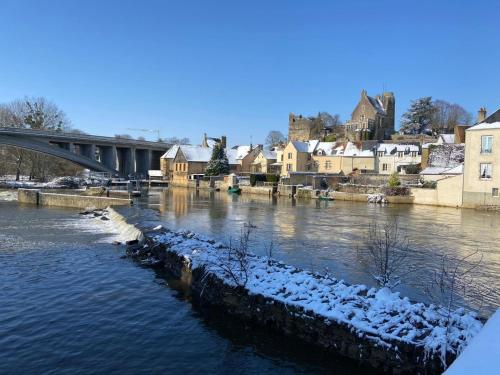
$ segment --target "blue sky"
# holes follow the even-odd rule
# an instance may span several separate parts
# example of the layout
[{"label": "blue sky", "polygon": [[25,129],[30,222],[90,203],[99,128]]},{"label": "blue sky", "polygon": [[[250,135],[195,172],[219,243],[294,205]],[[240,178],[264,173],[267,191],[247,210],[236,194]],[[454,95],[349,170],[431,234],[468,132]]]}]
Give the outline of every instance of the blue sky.
[{"label": "blue sky", "polygon": [[411,99],[427,96],[459,103],[475,115],[479,106],[486,106],[490,112],[500,108],[500,28],[498,24],[500,1],[383,1],[188,1],[2,0],[0,10],[0,103],[27,96],[44,96],[58,104],[69,116],[74,126],[90,133],[105,135],[124,133],[151,138],[155,135],[128,131],[127,128],[160,128],[162,136],[185,136],[198,143],[205,132],[213,136],[226,134],[230,144],[255,143],[262,142],[269,130],[280,130],[286,134],[289,112],[313,115],[321,110],[340,114],[343,120],[348,119],[364,87],[372,96],[386,89],[395,93],[398,121]]}]

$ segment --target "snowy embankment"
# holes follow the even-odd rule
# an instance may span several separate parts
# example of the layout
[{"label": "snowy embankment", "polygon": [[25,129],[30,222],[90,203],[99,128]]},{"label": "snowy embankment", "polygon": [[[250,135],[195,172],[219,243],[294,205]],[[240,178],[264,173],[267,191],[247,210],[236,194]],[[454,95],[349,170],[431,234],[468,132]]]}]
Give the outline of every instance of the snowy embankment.
[{"label": "snowy embankment", "polygon": [[398,352],[398,343],[420,348],[425,354],[423,361],[439,358],[443,364],[460,353],[471,339],[481,329],[482,324],[473,314],[459,310],[452,312],[449,319],[446,309],[420,303],[413,303],[407,298],[403,298],[387,289],[368,288],[363,285],[348,285],[344,281],[298,269],[260,256],[248,255],[245,268],[245,285],[240,285],[235,275],[242,275],[240,261],[231,258],[229,248],[204,236],[187,231],[165,231],[151,238],[153,242],[165,245],[167,250],[183,257],[190,266],[191,270],[202,269],[205,274],[214,275],[228,285],[234,287],[243,286],[250,295],[259,295],[303,310],[323,319],[328,324],[334,323],[344,326],[359,337],[369,340],[376,345]]}]

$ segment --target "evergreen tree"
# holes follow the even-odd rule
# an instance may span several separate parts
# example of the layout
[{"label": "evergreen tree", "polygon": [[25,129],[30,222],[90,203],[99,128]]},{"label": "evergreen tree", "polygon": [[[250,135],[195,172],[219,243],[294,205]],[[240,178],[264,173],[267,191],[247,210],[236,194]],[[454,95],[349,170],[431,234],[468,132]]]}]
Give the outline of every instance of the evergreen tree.
[{"label": "evergreen tree", "polygon": [[400,125],[400,130],[405,134],[419,134],[430,131],[432,127],[432,120],[436,109],[431,97],[423,97],[411,102],[410,108],[403,114]]},{"label": "evergreen tree", "polygon": [[205,175],[210,176],[217,176],[223,174],[229,174],[229,162],[225,151],[221,144],[217,143],[214,147],[212,153],[211,159],[208,163],[207,167],[205,171]]}]

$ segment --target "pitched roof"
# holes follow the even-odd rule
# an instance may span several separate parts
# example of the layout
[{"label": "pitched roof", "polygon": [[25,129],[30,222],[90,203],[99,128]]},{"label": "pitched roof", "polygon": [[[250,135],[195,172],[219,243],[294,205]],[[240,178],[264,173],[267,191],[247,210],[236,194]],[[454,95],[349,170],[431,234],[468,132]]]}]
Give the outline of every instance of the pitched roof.
[{"label": "pitched roof", "polygon": [[210,160],[212,153],[212,148],[200,146],[183,145],[179,146],[181,151],[188,162],[207,162]]},{"label": "pitched roof", "polygon": [[440,134],[438,138],[443,141],[441,142],[444,143],[450,144],[455,143],[455,138],[454,134]]},{"label": "pitched roof", "polygon": [[484,122],[477,125],[473,126],[466,130],[466,131],[481,130],[496,129],[500,129],[500,122],[497,122],[489,123]]},{"label": "pitched roof", "polygon": [[317,140],[310,140],[306,142],[298,141],[292,141],[292,143],[297,150],[299,152],[313,153],[316,148],[319,141]]},{"label": "pitched roof", "polygon": [[380,100],[379,98],[374,98],[368,95],[366,96],[370,103],[376,110],[378,113],[383,114],[385,115],[386,113],[385,108],[384,110],[383,104]]},{"label": "pitched roof", "polygon": [[452,168],[446,167],[433,167],[431,166],[426,168],[420,172],[420,174],[425,175],[458,175],[463,173],[463,164],[460,164]]},{"label": "pitched roof", "polygon": [[178,150],[180,146],[178,145],[173,145],[166,153],[161,156],[161,159],[171,159],[175,158],[175,154],[176,155]]},{"label": "pitched roof", "polygon": [[269,160],[276,160],[277,158],[277,153],[276,151],[266,150],[261,150],[261,152],[264,157]]}]

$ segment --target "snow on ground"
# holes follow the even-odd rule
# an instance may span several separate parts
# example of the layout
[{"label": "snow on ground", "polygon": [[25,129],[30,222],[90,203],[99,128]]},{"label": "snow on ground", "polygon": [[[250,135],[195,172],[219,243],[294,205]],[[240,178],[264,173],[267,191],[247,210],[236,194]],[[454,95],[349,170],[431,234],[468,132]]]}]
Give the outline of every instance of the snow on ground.
[{"label": "snow on ground", "polygon": [[[259,294],[298,307],[341,324],[345,324],[359,335],[372,340],[379,345],[391,347],[390,342],[401,342],[423,347],[430,356],[436,355],[443,360],[447,351],[454,353],[460,353],[481,328],[482,324],[474,314],[458,310],[451,313],[450,326],[446,328],[446,314],[444,309],[432,305],[428,306],[421,303],[412,303],[409,299],[387,289],[368,288],[364,285],[350,285],[341,280],[316,274],[251,254],[248,257],[248,280],[245,286],[251,294]],[[227,272],[228,266],[233,270],[239,270],[237,262],[229,260],[227,247],[204,236],[187,231],[169,232],[156,236],[154,240],[166,244],[171,251],[183,256],[191,263],[192,269],[204,267],[207,272],[213,273],[229,285],[235,286],[239,281],[233,277],[239,272]]]},{"label": "snow on ground", "polygon": [[500,308],[488,321],[480,332],[471,342],[465,350],[455,361],[445,373],[445,375],[470,375],[468,374],[482,375],[499,373],[498,366],[498,360],[500,357]]}]

